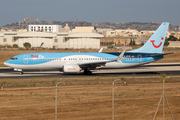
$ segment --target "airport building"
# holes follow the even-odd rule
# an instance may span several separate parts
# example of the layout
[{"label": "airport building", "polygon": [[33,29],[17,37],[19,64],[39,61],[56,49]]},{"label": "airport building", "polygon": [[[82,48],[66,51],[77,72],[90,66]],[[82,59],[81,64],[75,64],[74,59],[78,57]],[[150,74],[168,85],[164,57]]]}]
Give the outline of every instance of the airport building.
[{"label": "airport building", "polygon": [[61,25],[28,25],[28,31],[31,32],[50,32],[55,33],[64,31],[63,30],[63,29]]},{"label": "airport building", "polygon": [[30,43],[32,47],[40,47],[40,46],[43,42],[43,46],[41,47],[48,48],[70,48],[79,49],[83,48],[87,49],[90,48],[95,49],[99,49],[100,47],[100,38],[102,38],[104,36],[96,33],[89,33],[91,32],[85,33],[81,33],[63,32],[54,33],[42,32],[0,32],[0,45],[11,45],[16,44],[20,47],[25,47],[22,45],[26,42],[28,42]]},{"label": "airport building", "polygon": [[96,33],[96,28],[92,26],[84,26],[82,27],[75,27],[75,29],[72,29],[72,32],[75,33]]}]

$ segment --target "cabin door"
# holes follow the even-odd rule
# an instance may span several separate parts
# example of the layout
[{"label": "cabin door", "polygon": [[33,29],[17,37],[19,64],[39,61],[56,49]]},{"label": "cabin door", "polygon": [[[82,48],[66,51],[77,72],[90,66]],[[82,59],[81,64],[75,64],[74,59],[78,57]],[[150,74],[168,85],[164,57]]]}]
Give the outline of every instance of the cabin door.
[{"label": "cabin door", "polygon": [[28,55],[25,55],[24,54],[23,59],[24,64],[28,64]]}]

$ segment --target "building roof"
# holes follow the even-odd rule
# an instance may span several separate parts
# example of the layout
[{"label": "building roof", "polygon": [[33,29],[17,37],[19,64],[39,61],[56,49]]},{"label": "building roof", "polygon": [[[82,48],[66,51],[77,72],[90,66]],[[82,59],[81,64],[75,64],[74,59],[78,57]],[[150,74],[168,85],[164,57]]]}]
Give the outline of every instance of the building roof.
[{"label": "building roof", "polygon": [[95,37],[97,37],[95,38],[100,37],[105,37],[103,35],[95,33],[72,33],[67,36],[69,37],[92,37],[90,38]]},{"label": "building roof", "polygon": [[13,37],[56,37],[56,34],[43,32],[27,32],[25,33],[19,33]]}]

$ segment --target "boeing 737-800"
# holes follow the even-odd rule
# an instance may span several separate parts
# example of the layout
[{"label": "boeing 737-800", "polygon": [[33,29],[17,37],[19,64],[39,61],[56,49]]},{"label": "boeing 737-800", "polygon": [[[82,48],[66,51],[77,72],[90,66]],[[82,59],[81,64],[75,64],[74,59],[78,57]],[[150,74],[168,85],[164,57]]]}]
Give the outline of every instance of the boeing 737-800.
[{"label": "boeing 737-800", "polygon": [[22,73],[23,75],[23,70],[32,70],[37,69],[41,70],[46,69],[56,69],[64,72],[65,73],[78,73],[84,70],[84,74],[91,74],[92,69],[93,70],[100,69],[115,69],[131,67],[137,66],[159,60],[163,58],[165,54],[162,52],[169,24],[168,22],[163,22],[160,26],[156,31],[143,46],[137,49],[126,52],[124,50],[122,53],[116,52],[102,53],[104,52],[90,53],[86,52],[80,53],[82,52],[74,53],[29,53],[17,55],[6,61],[3,63],[7,66],[14,68],[15,71],[19,71],[21,75]]}]

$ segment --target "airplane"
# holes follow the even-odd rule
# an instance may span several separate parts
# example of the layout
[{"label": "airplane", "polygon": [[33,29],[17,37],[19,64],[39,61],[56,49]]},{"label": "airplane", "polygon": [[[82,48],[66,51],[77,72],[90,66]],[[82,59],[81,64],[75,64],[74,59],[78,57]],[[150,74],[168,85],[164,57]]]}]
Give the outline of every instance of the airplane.
[{"label": "airplane", "polygon": [[67,73],[79,73],[83,71],[84,71],[84,74],[92,74],[92,71],[103,69],[119,69],[123,68],[140,66],[144,64],[150,63],[161,59],[166,55],[171,53],[164,53],[162,52],[166,36],[167,31],[169,26],[169,22],[163,22],[156,31],[143,46],[137,49],[125,52],[125,50],[122,52],[102,52],[102,49],[98,52],[84,52],[58,53],[60,52],[54,53],[29,53],[17,55],[8,60],[4,62],[4,66],[5,65],[15,69],[13,70],[16,71],[20,72],[20,74],[23,74],[23,70],[43,70],[56,69],[66,74]]}]

